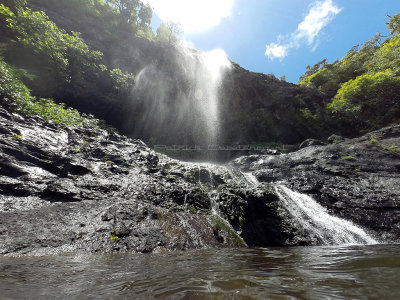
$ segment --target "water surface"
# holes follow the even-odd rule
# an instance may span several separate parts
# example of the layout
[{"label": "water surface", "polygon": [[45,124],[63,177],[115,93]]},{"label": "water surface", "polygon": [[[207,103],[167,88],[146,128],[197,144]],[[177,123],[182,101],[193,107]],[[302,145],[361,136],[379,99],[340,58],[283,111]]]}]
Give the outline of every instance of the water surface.
[{"label": "water surface", "polygon": [[83,254],[40,257],[0,258],[0,299],[400,299],[400,245],[370,245],[364,246],[329,247],[296,247],[290,248],[202,250],[162,254],[93,255]]}]

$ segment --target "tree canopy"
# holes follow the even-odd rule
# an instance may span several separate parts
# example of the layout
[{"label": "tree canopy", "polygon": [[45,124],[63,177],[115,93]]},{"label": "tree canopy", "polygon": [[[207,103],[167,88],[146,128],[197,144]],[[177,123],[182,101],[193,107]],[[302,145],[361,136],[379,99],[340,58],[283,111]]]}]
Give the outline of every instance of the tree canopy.
[{"label": "tree canopy", "polygon": [[309,68],[305,74],[300,78],[299,85],[307,87],[316,88],[332,100],[327,105],[327,111],[333,113],[333,118],[355,120],[358,127],[353,130],[361,129],[370,130],[390,123],[400,119],[400,24],[400,13],[391,18],[387,24],[392,36],[383,41],[380,32],[360,46],[354,46],[342,60],[332,63],[328,63],[324,60]]}]

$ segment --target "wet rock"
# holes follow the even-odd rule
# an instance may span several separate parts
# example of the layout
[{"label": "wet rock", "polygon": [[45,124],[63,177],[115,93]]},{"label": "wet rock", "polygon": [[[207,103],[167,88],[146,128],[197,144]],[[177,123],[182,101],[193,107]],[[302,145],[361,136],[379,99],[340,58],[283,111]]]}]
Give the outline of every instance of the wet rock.
[{"label": "wet rock", "polygon": [[[233,239],[217,239],[213,230],[215,223],[211,218],[211,190],[229,179],[228,169],[207,167],[176,161],[152,151],[141,141],[128,139],[118,134],[111,134],[103,130],[73,128],[43,121],[39,118],[24,118],[13,115],[2,109],[0,113],[0,201],[1,245],[0,254],[48,254],[66,251],[115,252],[146,252],[166,250],[231,246],[238,245]],[[221,235],[230,236],[234,230],[227,222],[226,227],[219,230]]]},{"label": "wet rock", "polygon": [[400,147],[400,125],[395,125],[373,132],[369,133],[362,137],[322,146],[307,147],[298,151],[276,157],[272,156],[243,157],[234,161],[233,165],[243,170],[252,172],[260,181],[270,183],[283,182],[294,190],[310,195],[333,214],[352,221],[375,233],[379,236],[383,235],[387,242],[398,241],[400,236],[400,175],[399,171],[400,155],[397,149]]},{"label": "wet rock", "polygon": [[[400,145],[400,125],[391,126],[356,139],[335,144],[307,147],[292,153],[277,155],[255,155],[238,158],[228,167],[180,162],[154,152],[142,142],[96,129],[81,129],[47,123],[39,118],[22,118],[1,109],[0,115],[0,254],[17,255],[21,254],[38,255],[80,251],[111,253],[116,252],[143,252],[181,250],[197,248],[251,246],[307,245],[314,242],[296,224],[275,193],[274,186],[277,182],[283,182],[290,188],[310,195],[333,214],[353,221],[380,235],[388,241],[398,240],[400,235],[400,157],[397,149]],[[253,184],[239,171],[252,173],[261,183]]]},{"label": "wet rock", "polygon": [[308,139],[304,141],[300,144],[299,149],[300,149],[311,146],[316,146],[325,145],[325,143],[319,140],[315,139]]},{"label": "wet rock", "polygon": [[340,143],[345,141],[345,139],[341,136],[333,134],[334,135],[329,136],[327,140],[330,144],[335,144]]}]

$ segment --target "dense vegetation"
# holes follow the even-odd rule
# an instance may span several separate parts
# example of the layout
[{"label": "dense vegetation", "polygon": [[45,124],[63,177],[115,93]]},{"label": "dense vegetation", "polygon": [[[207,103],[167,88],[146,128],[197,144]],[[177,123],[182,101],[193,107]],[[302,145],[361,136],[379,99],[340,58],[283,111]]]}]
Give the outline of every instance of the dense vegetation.
[{"label": "dense vegetation", "polygon": [[357,135],[360,131],[372,130],[400,120],[400,13],[390,19],[388,26],[391,33],[390,37],[382,41],[383,37],[379,33],[361,46],[356,46],[351,49],[344,58],[333,63],[328,63],[324,60],[309,68],[305,75],[300,80],[300,85],[318,89],[331,100],[326,106],[326,112],[339,124],[344,132],[351,130]]},{"label": "dense vegetation", "polygon": [[[0,5],[0,21],[7,26],[1,26],[1,54],[9,65],[13,66],[14,71],[2,60],[3,75],[10,74],[8,80],[27,92],[22,93],[27,96],[25,103],[31,103],[32,97],[22,83],[16,84],[19,77],[32,91],[33,96],[40,98],[35,104],[36,109],[19,106],[23,98],[19,99],[18,105],[25,113],[37,111],[40,104],[45,108],[60,109],[62,105],[52,106],[52,100],[43,100],[43,98],[53,98],[61,102],[65,102],[90,113],[94,107],[105,107],[117,105],[116,98],[127,98],[130,90],[134,83],[134,78],[132,74],[123,72],[119,69],[109,69],[103,62],[103,53],[92,50],[85,42],[80,33],[73,31],[69,33],[59,27],[47,17],[43,11],[35,11],[23,6],[25,1],[13,2],[13,6]],[[2,91],[6,90],[7,86],[2,86]],[[68,109],[69,114],[73,111]]]},{"label": "dense vegetation", "polygon": [[57,104],[51,99],[42,98],[38,99],[32,96],[29,89],[19,80],[16,69],[14,70],[2,60],[0,58],[0,97],[3,105],[12,111],[17,112],[22,115],[36,115],[41,117],[45,120],[72,126],[76,126],[89,128],[94,127],[103,127],[105,124],[90,115],[80,114],[77,110],[70,108],[66,108],[64,104]]}]

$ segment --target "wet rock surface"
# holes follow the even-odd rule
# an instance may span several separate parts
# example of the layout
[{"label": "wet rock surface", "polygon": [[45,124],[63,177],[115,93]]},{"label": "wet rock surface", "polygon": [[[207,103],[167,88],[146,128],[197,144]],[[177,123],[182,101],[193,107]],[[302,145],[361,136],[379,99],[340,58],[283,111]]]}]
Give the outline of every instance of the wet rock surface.
[{"label": "wet rock surface", "polygon": [[[348,219],[382,235],[382,239],[397,240],[400,232],[400,159],[395,145],[399,146],[400,126],[389,127],[361,138],[324,146],[310,146],[289,154],[240,157],[229,166],[187,163],[171,159],[152,150],[139,140],[132,140],[118,134],[96,129],[73,128],[45,122],[39,118],[24,118],[0,108],[0,255],[42,255],[76,251],[109,253],[118,252],[156,252],[197,248],[259,246],[300,245],[311,244],[307,234],[295,224],[274,190],[274,183],[283,181],[292,189],[311,195],[334,214]],[[246,179],[243,172],[251,172],[262,183],[256,184]]]},{"label": "wet rock surface", "polygon": [[[233,180],[226,168],[182,163],[156,153],[140,141],[135,141],[119,135],[101,130],[73,128],[45,122],[38,118],[24,118],[0,108],[0,254],[47,254],[70,251],[109,252],[146,252],[210,247],[241,246],[246,244],[228,223],[224,228],[216,226],[220,217],[213,213],[209,192],[218,186]],[[237,239],[225,239],[231,234]]]},{"label": "wet rock surface", "polygon": [[377,239],[384,242],[399,241],[400,233],[400,125],[393,125],[355,139],[347,140],[336,138],[334,143],[329,145],[311,145],[296,152],[274,156],[270,155],[241,157],[232,164],[246,172],[251,172],[262,182],[272,183],[281,182],[294,190],[310,195],[333,214],[343,218],[348,219],[374,233]]}]

